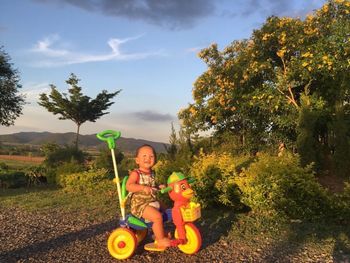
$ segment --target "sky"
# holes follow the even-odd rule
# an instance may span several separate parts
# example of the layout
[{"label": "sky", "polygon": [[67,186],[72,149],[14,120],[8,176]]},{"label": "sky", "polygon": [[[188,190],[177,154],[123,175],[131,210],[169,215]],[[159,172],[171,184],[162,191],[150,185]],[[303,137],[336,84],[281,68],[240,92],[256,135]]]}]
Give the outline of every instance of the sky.
[{"label": "sky", "polygon": [[76,126],[71,120],[58,120],[58,115],[54,115],[38,104],[39,93],[50,93],[50,84],[54,84],[61,93],[68,91],[67,80],[72,72],[79,78],[83,94],[93,98],[104,89],[110,92],[122,90],[113,100],[114,104],[108,109],[109,113],[94,122],[85,122],[80,129],[80,134],[93,134],[108,129],[121,131],[123,137],[150,140],[160,142],[169,142],[172,122],[177,131],[179,127],[178,112],[193,101],[192,96],[193,83],[206,69],[206,65],[197,55],[200,50],[216,42],[220,51],[234,41],[249,38],[255,29],[259,29],[269,16],[274,15],[278,16],[303,17],[323,5],[327,0],[138,0],[0,0],[0,45],[9,55],[14,68],[18,69],[20,77],[21,93],[25,95],[26,104],[23,109],[23,114],[17,118],[14,125],[9,127],[0,126],[0,134],[34,131],[39,132],[76,132]]}]

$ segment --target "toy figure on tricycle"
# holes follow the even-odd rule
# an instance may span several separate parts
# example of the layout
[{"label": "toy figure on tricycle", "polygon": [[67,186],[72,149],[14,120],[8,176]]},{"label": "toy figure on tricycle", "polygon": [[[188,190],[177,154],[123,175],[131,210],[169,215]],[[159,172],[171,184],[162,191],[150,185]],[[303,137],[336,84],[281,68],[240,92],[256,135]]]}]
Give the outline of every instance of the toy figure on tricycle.
[{"label": "toy figure on tricycle", "polygon": [[[176,227],[174,237],[171,241],[171,246],[177,247],[183,252],[187,254],[194,254],[200,249],[202,242],[201,235],[198,229],[192,222],[200,218],[201,214],[200,205],[190,201],[194,193],[190,185],[195,181],[179,172],[174,172],[169,177],[167,181],[167,187],[162,189],[154,189],[162,193],[168,193],[174,204],[172,209],[167,209],[163,214],[163,222],[173,222]],[[107,242],[109,252],[115,259],[126,259],[132,256],[140,242],[144,240],[147,235],[148,231],[152,226],[152,222],[146,222],[143,218],[139,218],[131,214],[125,215],[125,208],[127,200],[131,193],[127,193],[126,184],[129,176],[125,176],[121,184],[120,183],[114,151],[115,147],[115,141],[120,137],[121,133],[116,131],[106,130],[96,135],[99,139],[108,143],[108,146],[111,151],[115,175],[115,181],[117,185],[119,203],[121,210],[121,216],[118,228],[113,231],[110,235]],[[156,242],[144,245],[144,249],[150,251],[163,251],[167,248],[157,247]]]}]

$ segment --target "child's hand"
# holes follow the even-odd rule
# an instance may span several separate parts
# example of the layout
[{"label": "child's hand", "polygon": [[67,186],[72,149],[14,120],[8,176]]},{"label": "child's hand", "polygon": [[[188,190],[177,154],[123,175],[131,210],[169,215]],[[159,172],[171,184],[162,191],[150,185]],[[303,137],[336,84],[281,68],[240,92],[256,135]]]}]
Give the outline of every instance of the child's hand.
[{"label": "child's hand", "polygon": [[163,184],[162,184],[158,186],[160,190],[161,189],[165,188],[167,187]]}]

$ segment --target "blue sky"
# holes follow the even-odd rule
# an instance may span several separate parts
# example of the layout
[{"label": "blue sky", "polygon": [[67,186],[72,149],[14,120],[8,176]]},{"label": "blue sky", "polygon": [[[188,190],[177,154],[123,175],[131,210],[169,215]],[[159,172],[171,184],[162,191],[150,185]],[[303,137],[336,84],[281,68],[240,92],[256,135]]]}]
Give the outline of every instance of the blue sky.
[{"label": "blue sky", "polygon": [[14,126],[0,128],[0,134],[27,131],[75,132],[76,128],[75,124],[68,120],[62,121],[37,104],[39,93],[50,92],[49,84],[54,84],[62,93],[68,90],[66,82],[71,72],[78,76],[83,93],[93,98],[104,89],[109,91],[122,90],[109,110],[110,114],[105,115],[94,123],[89,122],[82,125],[81,134],[92,134],[107,129],[121,130],[123,137],[146,139],[163,142],[168,142],[172,121],[178,130],[177,113],[191,102],[193,84],[198,76],[206,70],[206,66],[197,56],[198,51],[216,42],[221,50],[235,40],[249,38],[253,30],[259,28],[269,15],[302,17],[323,5],[326,0],[140,0],[2,0],[0,4],[1,9],[0,24],[0,43],[11,57],[11,61],[20,73],[22,87],[21,92],[25,94],[27,103],[24,108],[23,113],[16,121]]}]

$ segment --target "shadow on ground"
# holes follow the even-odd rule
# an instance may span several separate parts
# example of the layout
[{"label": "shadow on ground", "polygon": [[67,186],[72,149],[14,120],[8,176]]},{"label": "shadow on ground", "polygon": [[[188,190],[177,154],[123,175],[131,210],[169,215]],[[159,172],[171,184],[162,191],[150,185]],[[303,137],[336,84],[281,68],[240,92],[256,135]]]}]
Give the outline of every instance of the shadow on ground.
[{"label": "shadow on ground", "polygon": [[[277,240],[267,247],[265,250],[264,256],[261,258],[261,262],[290,262],[290,257],[300,255],[304,253],[309,254],[312,260],[312,251],[304,250],[306,243],[311,242],[319,245],[318,251],[330,249],[332,252],[333,262],[350,262],[350,222],[325,222],[297,222],[291,223],[284,231],[286,233],[282,235],[280,240]],[[325,250],[324,255],[329,254]],[[322,255],[318,255],[318,257],[322,257]],[[318,263],[318,259],[314,259],[317,261]]]},{"label": "shadow on ground", "polygon": [[69,233],[44,241],[39,242],[32,244],[26,246],[21,248],[17,248],[9,251],[0,253],[0,262],[15,262],[26,259],[30,258],[40,253],[45,253],[53,249],[56,250],[68,245],[73,242],[79,240],[80,242],[93,237],[113,230],[116,226],[115,220],[111,220],[100,224],[90,226],[79,231]]},{"label": "shadow on ground", "polygon": [[202,250],[209,246],[217,242],[221,237],[226,236],[230,231],[235,223],[237,219],[237,214],[232,210],[230,210],[219,208],[218,209],[202,210],[202,216],[200,220],[196,224],[200,230],[202,237]]}]

